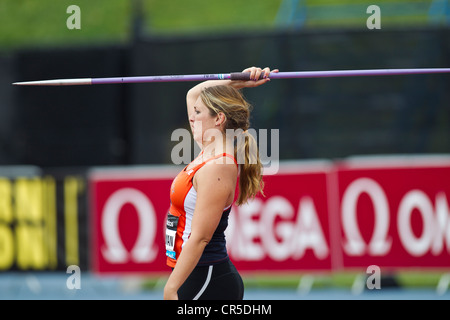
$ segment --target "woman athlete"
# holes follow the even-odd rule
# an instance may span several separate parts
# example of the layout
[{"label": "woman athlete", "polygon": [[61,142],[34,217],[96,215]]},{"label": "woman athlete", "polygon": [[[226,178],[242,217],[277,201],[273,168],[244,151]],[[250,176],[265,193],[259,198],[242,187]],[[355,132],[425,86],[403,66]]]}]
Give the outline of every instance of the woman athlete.
[{"label": "woman athlete", "polygon": [[[242,71],[250,73],[250,81],[211,80],[200,83],[189,90],[186,97],[188,117],[194,139],[202,150],[198,157],[183,169],[173,181],[170,194],[171,203],[167,219],[166,236],[166,247],[167,263],[173,270],[164,288],[164,300],[195,300],[199,299],[216,300],[243,300],[244,288],[241,277],[228,257],[224,232],[228,224],[228,217],[235,198],[235,191],[239,174],[239,192],[236,204],[241,205],[263,191],[262,168],[255,139],[246,131],[249,127],[250,107],[238,89],[259,86],[269,81],[269,73],[279,71],[252,67]],[[264,78],[257,81],[262,73]]]}]

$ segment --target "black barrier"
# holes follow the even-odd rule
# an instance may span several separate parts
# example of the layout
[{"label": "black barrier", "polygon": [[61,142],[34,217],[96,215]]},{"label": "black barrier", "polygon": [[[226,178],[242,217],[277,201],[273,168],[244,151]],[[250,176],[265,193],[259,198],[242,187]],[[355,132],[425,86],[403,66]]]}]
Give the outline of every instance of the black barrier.
[{"label": "black barrier", "polygon": [[[245,90],[246,97],[255,105],[251,127],[258,129],[280,129],[279,151],[281,159],[336,158],[356,154],[428,153],[446,153],[450,151],[450,95],[447,89],[450,82],[449,75],[419,75],[409,76],[274,80],[268,86]],[[133,47],[132,74],[183,74],[239,71],[251,65],[276,67],[284,71],[396,68],[445,67],[450,66],[450,34],[448,30],[430,29],[426,30],[354,31],[324,31],[247,34],[214,38],[150,39],[138,43]],[[184,103],[185,92],[194,84],[179,84],[137,85],[132,88],[133,103],[131,104],[133,112],[131,135],[135,144],[131,157],[133,163],[170,163],[170,135],[173,130],[187,125]]]},{"label": "black barrier", "polygon": [[17,149],[15,147],[18,141],[18,137],[14,134],[15,130],[15,121],[14,117],[15,111],[15,106],[13,96],[13,86],[10,85],[13,80],[14,70],[13,55],[0,54],[0,133],[0,164],[7,163],[15,163],[18,159]]},{"label": "black barrier", "polygon": [[89,227],[86,203],[87,199],[87,190],[86,175],[84,170],[43,170],[37,167],[29,166],[17,166],[15,167],[0,167],[0,271],[37,271],[64,270],[71,265],[79,266],[84,271],[88,265],[88,237]]},{"label": "black barrier", "polygon": [[[126,118],[124,111],[127,97],[124,86],[80,86],[76,87],[43,87],[15,88],[15,113],[17,120],[14,129],[15,135],[22,137],[18,146],[19,163],[29,163],[45,167],[66,166],[80,166],[118,164],[126,162],[126,141],[124,129]],[[101,48],[54,49],[30,50],[18,52],[15,57],[16,75],[19,79],[79,77],[120,75],[125,72],[124,60],[125,50],[119,47]]]},{"label": "black barrier", "polygon": [[[230,35],[141,39],[125,47],[43,49],[18,51],[14,55],[13,66],[5,69],[15,75],[4,78],[16,81],[61,78],[214,73],[238,71],[252,65],[276,67],[284,71],[392,68],[450,67],[450,30],[444,29],[359,31],[358,30],[246,33]],[[247,98],[255,106],[252,119],[252,129],[279,129],[280,159],[338,158],[356,154],[409,154],[450,153],[450,107],[449,74],[380,77],[275,80],[267,86],[245,90]],[[7,138],[0,150],[0,159],[3,164],[31,163],[44,167],[125,164],[146,164],[171,163],[171,150],[178,141],[171,141],[171,133],[178,128],[188,128],[185,106],[185,93],[195,83],[156,83],[154,84],[106,85],[46,88],[40,87],[16,88],[5,98],[9,103],[9,116],[0,108],[0,115],[15,119],[14,125],[2,128]]]}]

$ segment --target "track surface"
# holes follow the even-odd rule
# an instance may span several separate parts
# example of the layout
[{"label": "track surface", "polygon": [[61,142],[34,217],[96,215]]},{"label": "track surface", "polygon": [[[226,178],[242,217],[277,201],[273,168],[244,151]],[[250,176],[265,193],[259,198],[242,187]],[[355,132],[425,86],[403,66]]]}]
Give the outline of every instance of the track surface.
[{"label": "track surface", "polygon": [[[70,275],[63,273],[0,273],[0,300],[162,300],[162,283],[157,290],[139,290],[139,279],[112,277],[101,277],[90,274],[81,274],[81,289],[68,289],[66,283]],[[249,289],[245,291],[244,300],[381,300],[450,300],[450,289],[443,294],[438,294],[435,289],[400,289],[382,288],[378,290],[366,290],[356,294],[344,289],[314,289],[306,293],[301,293],[291,289]]]}]

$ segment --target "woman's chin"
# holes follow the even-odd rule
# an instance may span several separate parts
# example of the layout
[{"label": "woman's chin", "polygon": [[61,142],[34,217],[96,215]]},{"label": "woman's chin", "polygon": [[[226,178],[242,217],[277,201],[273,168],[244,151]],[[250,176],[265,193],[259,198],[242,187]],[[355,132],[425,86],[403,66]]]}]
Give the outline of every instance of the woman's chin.
[{"label": "woman's chin", "polygon": [[199,137],[194,134],[193,136],[193,140],[199,145],[202,145],[202,140],[201,136]]}]

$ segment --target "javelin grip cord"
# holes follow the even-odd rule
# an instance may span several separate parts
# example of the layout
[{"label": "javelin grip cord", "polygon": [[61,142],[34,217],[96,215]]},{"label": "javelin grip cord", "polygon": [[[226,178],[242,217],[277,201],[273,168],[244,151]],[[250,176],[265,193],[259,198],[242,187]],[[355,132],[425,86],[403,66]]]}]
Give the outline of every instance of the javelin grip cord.
[{"label": "javelin grip cord", "polygon": [[[248,72],[242,73],[244,72],[236,72],[230,74],[230,80],[243,80],[245,81],[250,80],[250,73]],[[264,79],[264,73],[263,73],[259,76],[259,80]],[[269,75],[271,76],[275,74],[276,73],[273,73]]]}]

